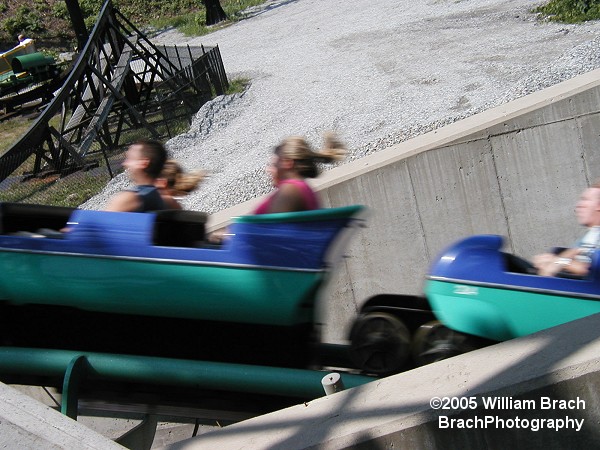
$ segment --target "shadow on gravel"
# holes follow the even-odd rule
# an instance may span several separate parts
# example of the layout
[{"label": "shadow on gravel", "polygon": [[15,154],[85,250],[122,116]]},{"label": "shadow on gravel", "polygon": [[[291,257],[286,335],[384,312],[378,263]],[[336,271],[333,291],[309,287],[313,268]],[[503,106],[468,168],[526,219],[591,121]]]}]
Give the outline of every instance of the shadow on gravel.
[{"label": "shadow on gravel", "polygon": [[268,1],[258,6],[251,8],[247,9],[244,13],[244,19],[248,19],[262,14],[282,6],[285,6],[289,4],[297,2],[299,0],[275,0],[271,1]]}]

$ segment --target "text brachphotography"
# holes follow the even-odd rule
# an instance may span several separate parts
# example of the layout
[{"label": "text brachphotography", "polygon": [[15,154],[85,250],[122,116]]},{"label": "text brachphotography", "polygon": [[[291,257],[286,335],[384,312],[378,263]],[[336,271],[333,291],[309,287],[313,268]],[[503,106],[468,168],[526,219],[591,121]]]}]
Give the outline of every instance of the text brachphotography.
[{"label": "text brachphotography", "polygon": [[558,431],[571,429],[576,431],[580,431],[584,422],[584,418],[574,418],[567,416],[560,418],[521,418],[517,416],[513,418],[503,418],[492,415],[485,415],[483,416],[476,416],[469,418],[454,418],[446,416],[440,416],[438,419],[438,427],[441,429],[485,429],[489,428],[502,429],[526,429],[531,431],[550,430]]}]

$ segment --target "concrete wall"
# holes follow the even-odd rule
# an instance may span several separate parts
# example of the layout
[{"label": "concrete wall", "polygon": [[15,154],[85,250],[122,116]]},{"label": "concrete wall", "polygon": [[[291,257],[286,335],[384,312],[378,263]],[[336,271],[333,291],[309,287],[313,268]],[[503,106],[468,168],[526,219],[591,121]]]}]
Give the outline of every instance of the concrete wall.
[{"label": "concrete wall", "polygon": [[[475,351],[286,409],[238,423],[204,435],[165,447],[171,450],[218,448],[237,449],[428,449],[499,449],[516,448],[539,449],[600,448],[600,397],[597,393],[600,386],[600,314],[531,335]],[[436,398],[463,398],[474,403],[463,408],[433,409],[430,402]],[[448,419],[472,419],[489,420],[486,426],[463,428],[455,421],[453,429],[445,428]],[[496,397],[505,398],[501,407],[488,407],[483,403]],[[520,409],[515,406],[519,400],[528,400],[527,408]],[[558,430],[546,428],[563,423],[565,427]],[[557,402],[549,409],[547,399]],[[537,431],[531,427],[541,426],[545,427]],[[514,425],[518,416],[520,426]]]},{"label": "concrete wall", "polygon": [[[429,265],[442,249],[457,239],[474,234],[489,233],[507,236],[506,249],[527,258],[552,246],[569,246],[581,232],[574,218],[573,209],[580,192],[600,174],[600,69],[445,127],[326,172],[315,184],[327,207],[359,203],[372,208],[368,226],[351,245],[344,267],[336,275],[323,306],[324,336],[326,341],[339,342],[346,338],[350,322],[363,302],[371,296],[384,293],[420,294]],[[247,213],[254,204],[255,200],[215,214],[212,218],[212,228],[218,228],[232,216]]]}]

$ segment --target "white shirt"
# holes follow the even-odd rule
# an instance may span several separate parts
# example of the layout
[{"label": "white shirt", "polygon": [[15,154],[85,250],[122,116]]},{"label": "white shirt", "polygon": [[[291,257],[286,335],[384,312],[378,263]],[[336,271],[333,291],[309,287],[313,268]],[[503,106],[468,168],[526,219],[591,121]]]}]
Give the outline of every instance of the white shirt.
[{"label": "white shirt", "polygon": [[574,259],[585,263],[590,264],[592,260],[592,256],[595,250],[600,249],[600,226],[592,226],[580,240],[577,244],[577,246],[580,250],[578,255]]}]

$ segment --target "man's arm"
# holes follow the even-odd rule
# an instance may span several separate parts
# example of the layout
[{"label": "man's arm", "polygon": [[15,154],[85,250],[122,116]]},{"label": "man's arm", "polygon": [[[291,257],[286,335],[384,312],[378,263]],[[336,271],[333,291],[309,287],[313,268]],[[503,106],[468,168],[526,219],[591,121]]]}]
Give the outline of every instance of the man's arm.
[{"label": "man's arm", "polygon": [[557,255],[548,253],[535,256],[533,260],[534,265],[538,270],[538,275],[549,276],[554,276],[561,272],[565,272],[579,276],[586,276],[589,270],[589,264],[575,259],[581,250],[577,248],[571,248],[565,250]]}]

